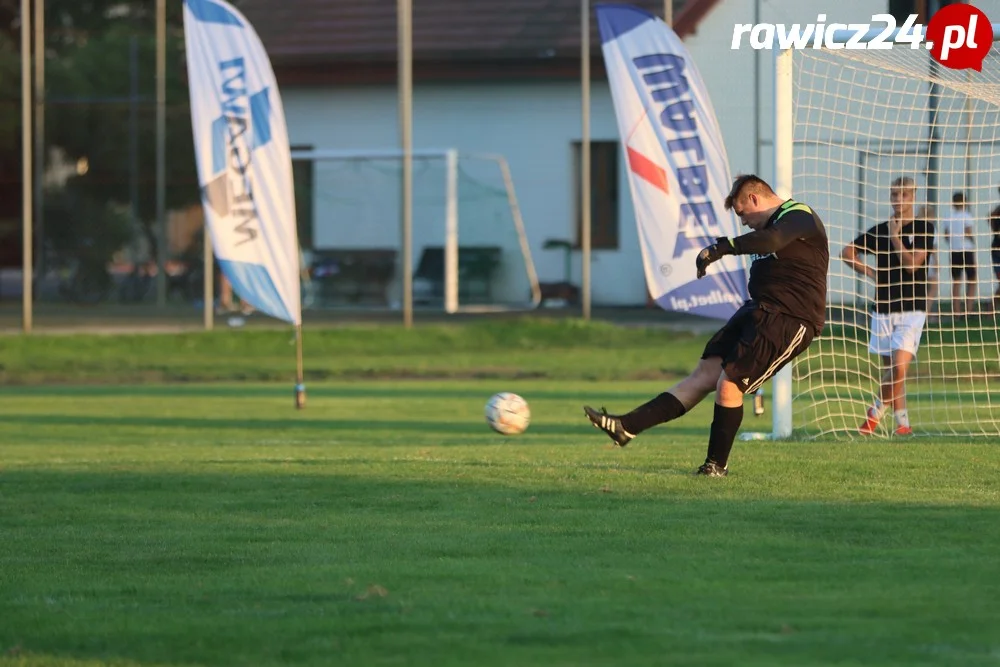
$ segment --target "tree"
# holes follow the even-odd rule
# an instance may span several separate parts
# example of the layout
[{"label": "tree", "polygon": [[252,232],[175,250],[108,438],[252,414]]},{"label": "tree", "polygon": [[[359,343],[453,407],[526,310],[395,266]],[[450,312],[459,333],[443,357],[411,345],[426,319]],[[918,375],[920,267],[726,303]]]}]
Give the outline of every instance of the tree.
[{"label": "tree", "polygon": [[[109,224],[115,224],[134,203],[138,220],[151,242],[155,244],[156,184],[155,28],[153,12],[156,4],[147,0],[46,0],[46,87],[45,130],[47,147],[63,154],[68,164],[82,167],[59,187],[70,188],[78,210],[106,218]],[[184,59],[182,3],[169,1],[167,45],[166,201],[168,209],[198,202],[199,196],[193,149]],[[21,127],[20,110],[19,1],[0,0],[0,201],[17,201],[15,216],[20,211]],[[59,213],[72,212],[53,203],[52,218],[46,215],[46,235],[67,233],[66,225],[77,224]],[[130,160],[131,138],[137,137],[137,160]],[[138,196],[133,200],[134,177],[138,179]],[[100,238],[119,239],[115,232]]]}]

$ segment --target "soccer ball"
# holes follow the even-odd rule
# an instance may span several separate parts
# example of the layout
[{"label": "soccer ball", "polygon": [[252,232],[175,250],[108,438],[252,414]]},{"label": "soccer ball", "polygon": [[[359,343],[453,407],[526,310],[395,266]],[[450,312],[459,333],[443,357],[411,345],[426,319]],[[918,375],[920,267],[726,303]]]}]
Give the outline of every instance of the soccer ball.
[{"label": "soccer ball", "polygon": [[509,392],[501,392],[492,396],[485,405],[485,418],[491,429],[503,435],[515,435],[525,432],[530,422],[530,410],[526,401],[519,395]]}]

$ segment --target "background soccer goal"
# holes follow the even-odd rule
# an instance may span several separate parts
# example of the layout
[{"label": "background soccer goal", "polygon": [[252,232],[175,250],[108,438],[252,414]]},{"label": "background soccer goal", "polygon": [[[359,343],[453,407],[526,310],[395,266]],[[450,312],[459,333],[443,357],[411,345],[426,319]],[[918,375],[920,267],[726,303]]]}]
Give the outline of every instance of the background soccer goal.
[{"label": "background soccer goal", "polygon": [[[538,283],[508,166],[502,156],[461,154],[455,150],[413,151],[413,297],[415,306],[457,312],[534,308],[541,301]],[[311,239],[308,261],[313,264],[317,306],[363,306],[397,308],[402,300],[401,181],[403,162],[399,151],[350,152],[326,150],[295,150],[297,198],[309,208],[304,236]]]},{"label": "background soccer goal", "polygon": [[[907,385],[909,419],[917,435],[997,435],[1000,431],[1000,361],[989,211],[1000,202],[1000,51],[994,46],[979,72],[946,69],[934,61],[927,50],[898,42],[889,50],[803,49],[778,53],[775,60],[776,182],[779,193],[813,205],[826,224],[831,248],[828,325],[807,352],[773,381],[773,436],[854,435],[879,387],[879,358],[868,353],[868,335],[875,285],[859,277],[840,258],[841,250],[861,232],[890,217],[889,186],[896,177],[911,176],[918,185],[916,209],[923,208],[938,231],[933,263],[937,293]],[[975,222],[978,310],[963,317],[953,317],[950,250],[941,235],[940,219],[950,214],[952,192],[964,192]],[[892,433],[891,411],[883,420],[880,435]]]}]

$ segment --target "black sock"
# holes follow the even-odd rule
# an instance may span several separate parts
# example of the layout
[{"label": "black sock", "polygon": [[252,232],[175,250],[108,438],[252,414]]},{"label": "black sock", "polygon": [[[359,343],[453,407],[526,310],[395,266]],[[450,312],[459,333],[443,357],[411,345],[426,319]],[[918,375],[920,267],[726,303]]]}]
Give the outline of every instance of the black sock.
[{"label": "black sock", "polygon": [[684,405],[672,394],[668,392],[664,392],[620,418],[623,428],[632,435],[636,435],[656,425],[678,418],[686,412]]},{"label": "black sock", "polygon": [[724,407],[716,403],[714,409],[714,416],[711,427],[707,458],[705,462],[712,462],[721,467],[725,468],[737,434],[743,418],[743,407],[742,403],[737,407]]}]

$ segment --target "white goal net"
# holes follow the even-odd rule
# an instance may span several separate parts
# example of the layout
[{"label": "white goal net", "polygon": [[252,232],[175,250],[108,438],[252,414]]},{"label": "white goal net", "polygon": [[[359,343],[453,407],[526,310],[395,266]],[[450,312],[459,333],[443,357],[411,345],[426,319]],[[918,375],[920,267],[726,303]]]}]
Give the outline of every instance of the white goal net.
[{"label": "white goal net", "polygon": [[[792,370],[792,410],[795,433],[808,436],[828,434],[855,436],[879,388],[883,369],[880,355],[869,352],[869,331],[876,299],[875,282],[858,274],[840,257],[843,249],[865,231],[891,217],[890,186],[895,179],[910,177],[916,184],[916,210],[934,225],[934,249],[929,260],[927,319],[906,384],[907,411],[915,435],[1000,435],[1000,345],[998,341],[997,261],[1000,227],[991,228],[991,212],[1000,202],[1000,53],[995,45],[980,71],[942,69],[925,49],[897,43],[889,50],[796,50],[792,56],[794,127],[793,196],[815,208],[827,226],[831,248],[828,325]],[[952,202],[955,193],[963,194],[971,223],[957,219]],[[894,431],[893,410],[888,408],[875,434],[889,437]],[[878,258],[870,254],[861,258],[874,268]]]},{"label": "white goal net", "polygon": [[[502,156],[461,154],[454,150],[416,151],[412,154],[413,192],[412,221],[412,286],[414,307],[451,312],[534,308],[539,302],[539,287],[509,170]],[[398,151],[345,152],[325,150],[295,150],[297,199],[306,201],[307,219],[299,222],[309,227],[299,235],[310,239],[306,260],[312,267],[312,304],[314,308],[336,307],[399,308],[402,301],[402,157]]]}]

